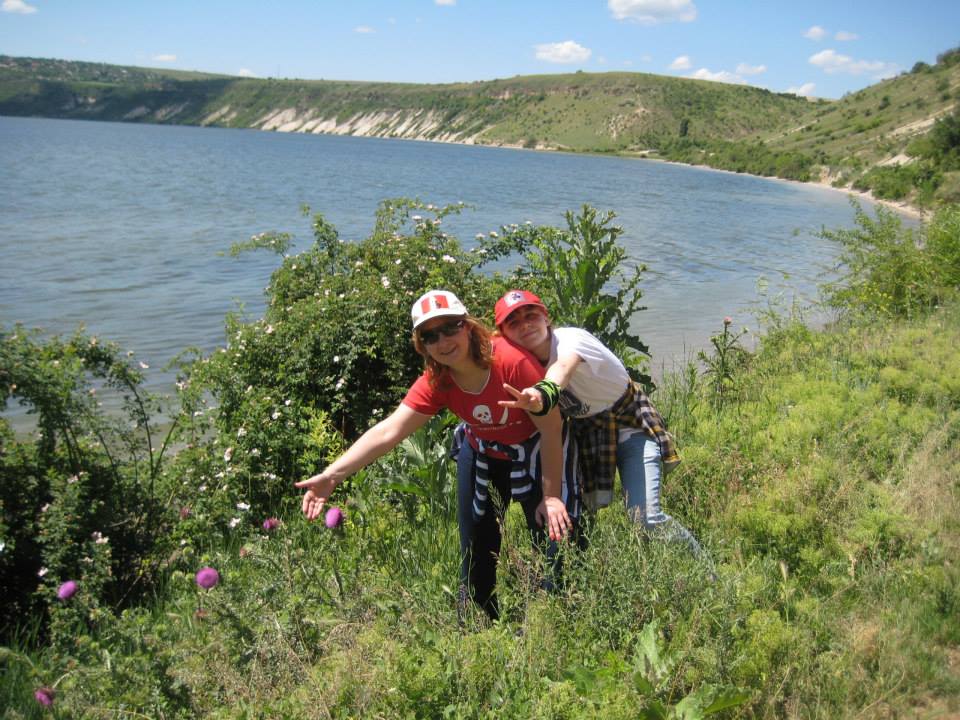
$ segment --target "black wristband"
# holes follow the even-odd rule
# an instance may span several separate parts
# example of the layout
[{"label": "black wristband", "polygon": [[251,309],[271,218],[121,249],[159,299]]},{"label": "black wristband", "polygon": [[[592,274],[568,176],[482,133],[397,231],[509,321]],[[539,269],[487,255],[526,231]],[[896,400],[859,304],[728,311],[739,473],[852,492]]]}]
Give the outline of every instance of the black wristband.
[{"label": "black wristband", "polygon": [[532,415],[538,416],[542,416],[547,414],[558,404],[561,392],[561,389],[557,383],[547,379],[543,379],[533,386],[541,395],[543,408],[538,412],[530,411]]}]

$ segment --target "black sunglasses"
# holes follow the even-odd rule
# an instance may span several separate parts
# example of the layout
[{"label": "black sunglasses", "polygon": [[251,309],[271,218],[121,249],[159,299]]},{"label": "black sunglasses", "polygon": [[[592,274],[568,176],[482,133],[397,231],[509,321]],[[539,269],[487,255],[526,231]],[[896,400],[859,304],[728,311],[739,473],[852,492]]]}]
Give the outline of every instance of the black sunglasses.
[{"label": "black sunglasses", "polygon": [[441,334],[446,337],[451,337],[455,335],[465,326],[465,319],[461,319],[456,321],[444,324],[434,329],[419,332],[419,338],[424,345],[430,345],[436,343],[440,338]]}]

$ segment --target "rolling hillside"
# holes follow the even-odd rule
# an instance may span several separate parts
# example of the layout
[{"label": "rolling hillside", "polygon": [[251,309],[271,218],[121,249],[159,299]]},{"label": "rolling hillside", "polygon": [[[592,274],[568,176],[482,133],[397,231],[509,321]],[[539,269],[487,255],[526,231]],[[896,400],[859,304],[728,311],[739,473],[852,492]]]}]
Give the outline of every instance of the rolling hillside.
[{"label": "rolling hillside", "polygon": [[10,115],[240,127],[270,130],[380,136],[583,151],[631,151],[653,149],[668,138],[684,136],[699,140],[738,139],[775,130],[804,116],[811,104],[805,99],[755,88],[635,73],[543,75],[482,82],[435,85],[389,83],[252,79],[40,59],[0,57],[0,114]]}]

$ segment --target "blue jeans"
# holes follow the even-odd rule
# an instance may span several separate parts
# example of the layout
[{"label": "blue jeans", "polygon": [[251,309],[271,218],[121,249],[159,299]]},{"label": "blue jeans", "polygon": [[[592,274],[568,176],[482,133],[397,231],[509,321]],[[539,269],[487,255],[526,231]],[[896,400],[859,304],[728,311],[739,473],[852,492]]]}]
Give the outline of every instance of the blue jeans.
[{"label": "blue jeans", "polygon": [[705,554],[695,537],[680,523],[662,510],[660,503],[660,492],[662,468],[660,449],[658,443],[648,435],[639,431],[617,445],[617,464],[624,492],[628,515],[637,523],[666,540],[685,544],[697,558],[705,558]]}]

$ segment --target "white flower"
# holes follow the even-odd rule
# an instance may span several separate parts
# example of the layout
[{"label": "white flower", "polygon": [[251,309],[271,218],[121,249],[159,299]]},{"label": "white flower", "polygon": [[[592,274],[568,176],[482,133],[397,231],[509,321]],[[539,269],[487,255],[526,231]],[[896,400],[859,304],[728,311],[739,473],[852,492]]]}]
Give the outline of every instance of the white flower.
[{"label": "white flower", "polygon": [[94,531],[91,536],[95,543],[96,544],[106,544],[108,541],[108,537],[104,536],[98,531]]},{"label": "white flower", "polygon": [[39,577],[43,577],[48,573],[48,569],[45,567],[41,567],[37,572],[37,576]]},{"label": "white flower", "polygon": [[292,402],[292,400],[290,399],[286,399],[284,403],[285,406],[290,406]]},{"label": "white flower", "polygon": [[271,415],[271,419],[275,420],[279,419],[280,415],[279,411],[274,411]]},{"label": "white flower", "polygon": [[396,259],[394,264],[396,265],[400,265],[402,263],[402,259],[398,258],[399,259]]},{"label": "white flower", "polygon": [[246,428],[242,427],[238,429],[237,433],[237,437],[240,438],[245,437],[247,433]]},{"label": "white flower", "polygon": [[5,543],[4,541],[0,541],[0,552],[3,552],[5,548]]},{"label": "white flower", "polygon": [[236,518],[231,519],[228,524],[231,529],[235,528],[236,527],[241,523],[241,519],[238,517],[234,517]]},{"label": "white flower", "polygon": [[335,387],[336,390],[339,390],[344,386],[345,382],[344,378],[341,377],[336,384]]},{"label": "white flower", "polygon": [[420,222],[422,219],[423,218],[419,215],[413,215],[411,219],[416,222]]},{"label": "white flower", "polygon": [[198,491],[201,492],[205,492],[207,489],[207,485],[205,484],[203,484],[199,486]]},{"label": "white flower", "polygon": [[50,508],[50,504],[48,503],[44,504],[40,509],[40,513],[44,513]]},{"label": "white flower", "polygon": [[481,240],[485,237],[483,233],[477,233],[476,235],[476,239]]},{"label": "white flower", "polygon": [[149,365],[146,363],[142,361],[140,361],[139,364],[140,368],[143,369],[149,369]]},{"label": "white flower", "polygon": [[390,286],[390,281],[386,276],[382,276],[381,279],[381,283],[384,288],[389,288]]},{"label": "white flower", "polygon": [[441,259],[445,262],[449,263],[454,264],[456,263],[456,259],[450,255],[444,254]]},{"label": "white flower", "polygon": [[76,475],[71,475],[67,480],[67,484],[73,484],[77,482],[78,480],[78,476]]},{"label": "white flower", "polygon": [[250,505],[248,503],[240,502],[235,505],[237,509],[242,511],[246,511],[250,509]]},{"label": "white flower", "polygon": [[253,457],[259,457],[261,453],[259,449],[258,448],[255,448],[251,449],[250,454]]},{"label": "white flower", "polygon": [[499,237],[498,233],[494,231],[490,231],[488,235],[492,238],[497,238]]},{"label": "white flower", "polygon": [[339,363],[340,359],[339,355],[335,355],[333,358],[333,362],[335,363]]},{"label": "white flower", "polygon": [[233,452],[233,448],[229,446],[224,453],[223,458],[225,462],[230,462]]},{"label": "white flower", "polygon": [[274,331],[274,327],[270,324],[268,324],[265,331],[268,334],[272,334]]}]

